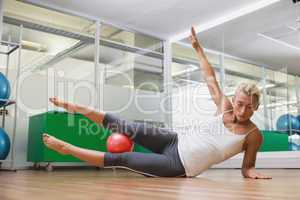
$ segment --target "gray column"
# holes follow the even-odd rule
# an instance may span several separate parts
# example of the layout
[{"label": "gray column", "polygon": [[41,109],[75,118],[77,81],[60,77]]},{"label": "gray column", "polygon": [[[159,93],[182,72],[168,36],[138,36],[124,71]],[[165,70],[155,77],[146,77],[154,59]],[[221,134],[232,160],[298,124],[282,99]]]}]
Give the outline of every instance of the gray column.
[{"label": "gray column", "polygon": [[296,97],[297,105],[296,103],[297,107],[297,115],[299,115],[300,113],[300,88],[299,90],[300,85],[299,76],[295,76],[295,85]]},{"label": "gray column", "polygon": [[2,40],[2,36],[3,26],[3,4],[4,0],[0,0],[0,40]]},{"label": "gray column", "polygon": [[94,97],[96,98],[95,109],[99,111],[102,110],[103,110],[103,85],[104,87],[103,81],[104,75],[103,71],[104,71],[101,67],[99,63],[100,55],[100,38],[101,24],[99,20],[95,22],[96,27],[95,38],[95,44],[94,65],[94,80],[96,96]]},{"label": "gray column", "polygon": [[22,47],[23,29],[23,25],[20,26],[19,45],[20,45],[18,51],[17,71],[17,72],[15,84],[15,98],[16,102],[14,106],[14,114],[13,131],[11,149],[11,164],[10,169],[13,170],[16,168],[16,142],[18,123],[19,112],[18,108],[19,94],[20,85],[19,81],[21,70],[21,57]]},{"label": "gray column", "polygon": [[269,130],[270,128],[268,119],[269,119],[267,106],[268,102],[267,104],[267,98],[266,81],[267,76],[266,72],[265,67],[261,67],[263,68],[262,71],[262,80],[263,86],[262,90],[263,94],[263,98],[264,114],[264,126],[265,130]]},{"label": "gray column", "polygon": [[220,73],[220,85],[223,92],[225,93],[225,87],[226,73],[224,65],[224,53],[223,53],[219,55],[219,59]]},{"label": "gray column", "polygon": [[172,73],[171,75],[172,69],[171,70],[172,64],[172,49],[171,44],[169,40],[163,42],[164,57],[163,58],[163,69],[164,75],[163,73],[164,79],[164,88],[163,97],[165,109],[164,115],[165,123],[171,130],[172,127],[172,111],[171,113],[172,105]]}]

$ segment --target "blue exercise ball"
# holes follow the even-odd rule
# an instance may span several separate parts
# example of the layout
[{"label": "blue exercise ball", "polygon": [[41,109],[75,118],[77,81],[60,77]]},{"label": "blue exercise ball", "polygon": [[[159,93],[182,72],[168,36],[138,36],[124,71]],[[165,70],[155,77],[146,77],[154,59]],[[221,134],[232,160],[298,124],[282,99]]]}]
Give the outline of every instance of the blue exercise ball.
[{"label": "blue exercise ball", "polygon": [[297,118],[300,124],[300,115],[298,115]]},{"label": "blue exercise ball", "polygon": [[0,72],[0,106],[3,106],[5,104],[7,99],[9,99],[11,91],[10,83],[9,82],[5,76],[4,75],[4,74]]},{"label": "blue exercise ball", "polygon": [[279,117],[276,124],[277,128],[278,131],[282,131],[287,133],[291,131],[296,131],[300,129],[300,123],[298,119],[294,116],[290,114],[286,114]]},{"label": "blue exercise ball", "polygon": [[1,127],[0,130],[0,160],[2,160],[6,159],[7,155],[9,154],[10,148],[10,141],[9,137],[6,133]]}]

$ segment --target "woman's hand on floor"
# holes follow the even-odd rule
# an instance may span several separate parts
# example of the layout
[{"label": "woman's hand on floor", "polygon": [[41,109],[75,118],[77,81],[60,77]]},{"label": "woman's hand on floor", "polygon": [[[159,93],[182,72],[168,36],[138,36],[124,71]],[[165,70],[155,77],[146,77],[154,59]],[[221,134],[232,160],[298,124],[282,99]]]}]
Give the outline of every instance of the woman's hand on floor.
[{"label": "woman's hand on floor", "polygon": [[272,179],[272,177],[268,176],[265,175],[261,173],[256,171],[254,168],[249,168],[251,169],[244,169],[242,173],[245,178],[258,179]]}]

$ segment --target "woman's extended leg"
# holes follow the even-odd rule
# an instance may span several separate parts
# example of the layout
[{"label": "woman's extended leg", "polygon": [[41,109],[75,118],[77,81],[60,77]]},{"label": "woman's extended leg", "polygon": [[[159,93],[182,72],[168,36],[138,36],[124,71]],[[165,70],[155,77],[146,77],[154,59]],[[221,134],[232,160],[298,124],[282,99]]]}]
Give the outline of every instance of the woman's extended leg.
[{"label": "woman's extended leg", "polygon": [[73,156],[89,163],[96,166],[103,167],[104,165],[104,152],[97,151],[80,148],[65,142],[47,134],[43,134],[43,141],[45,145],[49,148],[54,150],[60,153],[61,154],[67,155],[71,155]]},{"label": "woman's extended leg", "polygon": [[150,176],[171,177],[179,176],[183,176],[185,173],[184,169],[180,161],[178,156],[176,155],[177,151],[173,151],[174,154],[169,153],[168,155],[152,153],[136,153],[138,152],[119,153],[115,154],[111,153],[107,153],[90,150],[85,149],[74,146],[68,143],[62,141],[54,137],[44,134],[43,140],[46,146],[62,154],[69,154],[74,156],[93,165],[101,167],[120,167],[128,169],[133,171],[139,173]]},{"label": "woman's extended leg", "polygon": [[103,121],[103,126],[109,129],[113,132],[117,132],[125,134],[129,136],[136,143],[147,148],[152,151],[156,153],[163,153],[166,147],[167,147],[173,143],[177,140],[177,134],[167,129],[159,128],[142,123],[137,123],[126,121],[128,120],[121,119],[109,113],[105,113]]}]

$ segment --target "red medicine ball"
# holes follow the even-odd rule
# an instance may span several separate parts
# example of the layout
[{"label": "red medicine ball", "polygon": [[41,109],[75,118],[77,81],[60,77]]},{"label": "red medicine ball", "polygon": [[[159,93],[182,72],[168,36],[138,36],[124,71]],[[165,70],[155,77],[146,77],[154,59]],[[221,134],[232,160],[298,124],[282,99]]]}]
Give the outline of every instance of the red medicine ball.
[{"label": "red medicine ball", "polygon": [[114,133],[108,137],[107,142],[107,148],[108,152],[115,153],[131,152],[133,149],[133,143],[131,139],[127,136],[123,134],[118,133]]}]

